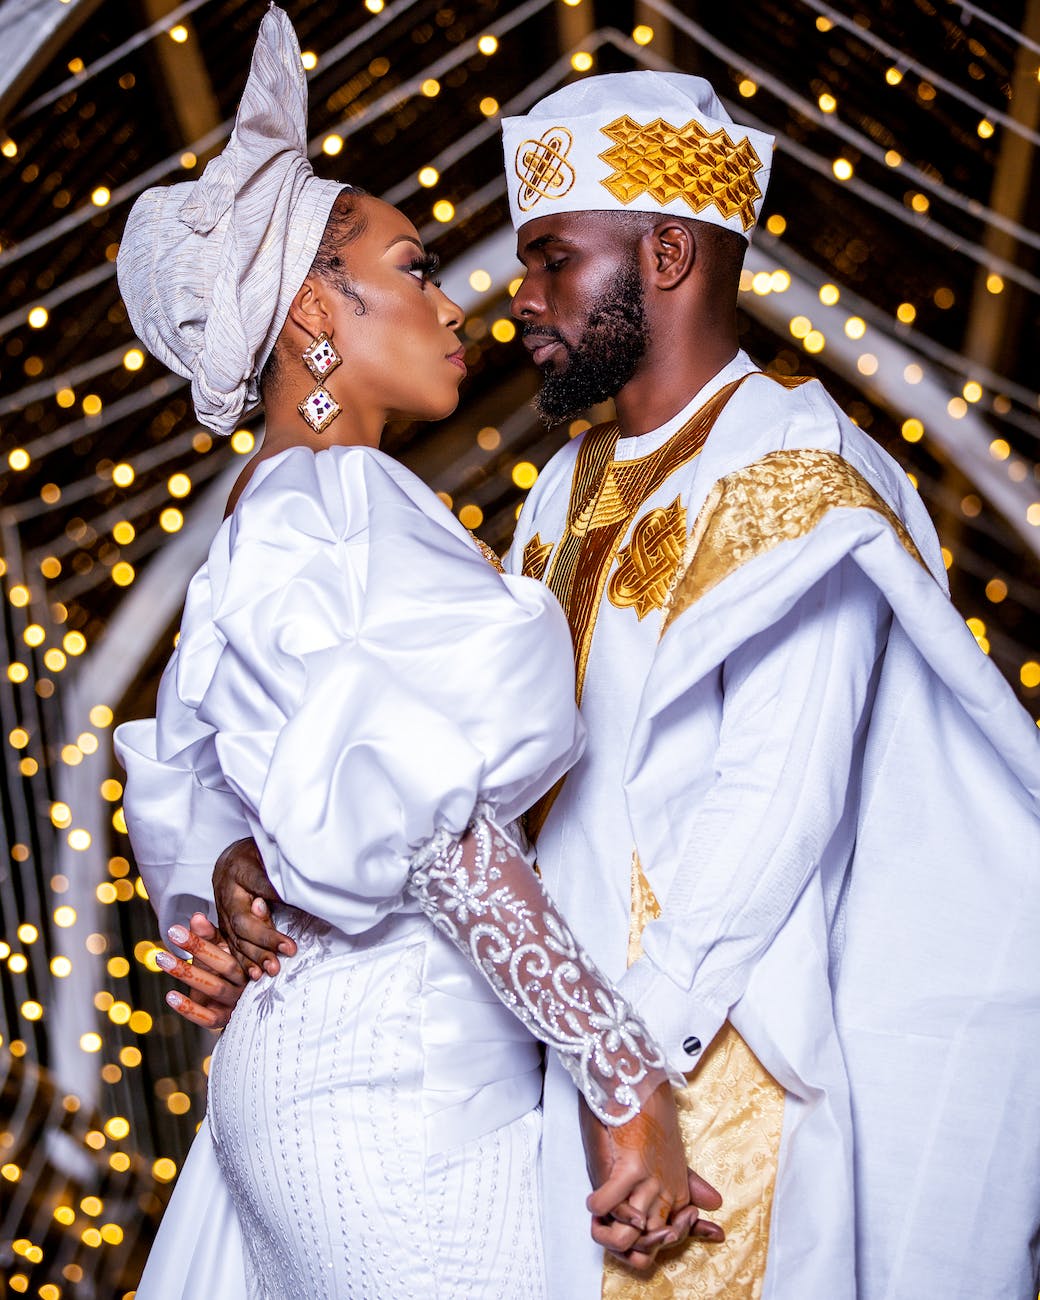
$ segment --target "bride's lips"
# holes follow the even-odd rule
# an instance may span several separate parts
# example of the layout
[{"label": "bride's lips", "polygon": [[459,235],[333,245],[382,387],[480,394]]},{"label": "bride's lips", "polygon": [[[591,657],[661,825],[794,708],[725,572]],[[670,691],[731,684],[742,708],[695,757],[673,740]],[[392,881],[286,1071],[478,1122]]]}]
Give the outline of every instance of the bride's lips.
[{"label": "bride's lips", "polygon": [[464,374],[468,371],[465,360],[465,352],[464,348],[460,346],[454,353],[448,355],[446,359],[461,369]]}]

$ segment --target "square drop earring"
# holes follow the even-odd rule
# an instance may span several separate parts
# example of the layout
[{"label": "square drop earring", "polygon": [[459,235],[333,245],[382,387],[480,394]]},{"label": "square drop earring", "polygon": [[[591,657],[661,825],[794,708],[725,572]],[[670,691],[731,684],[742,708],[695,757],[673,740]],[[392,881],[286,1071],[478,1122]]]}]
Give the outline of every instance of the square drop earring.
[{"label": "square drop earring", "polygon": [[341,364],[342,358],[326,334],[322,331],[308,346],[302,354],[301,358],[313,376],[319,383],[298,406],[301,415],[315,433],[321,434],[341,412],[342,408],[321,381]]}]

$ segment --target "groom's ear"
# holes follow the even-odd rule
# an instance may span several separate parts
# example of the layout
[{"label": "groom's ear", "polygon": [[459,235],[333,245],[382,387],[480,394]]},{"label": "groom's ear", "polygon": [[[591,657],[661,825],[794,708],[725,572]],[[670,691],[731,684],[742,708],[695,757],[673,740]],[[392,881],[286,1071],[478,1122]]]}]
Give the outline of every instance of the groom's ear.
[{"label": "groom's ear", "polygon": [[646,284],[664,291],[670,291],[684,283],[693,271],[698,255],[698,241],[691,224],[678,219],[665,218],[658,222],[642,238],[640,251]]}]

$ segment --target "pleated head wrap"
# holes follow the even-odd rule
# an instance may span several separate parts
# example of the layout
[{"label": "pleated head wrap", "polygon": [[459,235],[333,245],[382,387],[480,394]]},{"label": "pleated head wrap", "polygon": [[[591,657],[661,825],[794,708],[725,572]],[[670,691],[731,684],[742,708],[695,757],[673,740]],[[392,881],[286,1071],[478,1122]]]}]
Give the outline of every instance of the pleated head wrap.
[{"label": "pleated head wrap", "polygon": [[151,353],[174,372],[190,380],[193,401],[199,421],[218,434],[232,434],[245,411],[259,402],[259,374],[273,349],[295,295],[309,272],[335,200],[345,185],[316,177],[307,157],[307,88],[297,36],[286,13],[273,5],[263,18],[233,132],[224,151],[209,163],[198,181],[148,189],[133,205],[120,246],[117,265],[119,286],[134,330]]}]

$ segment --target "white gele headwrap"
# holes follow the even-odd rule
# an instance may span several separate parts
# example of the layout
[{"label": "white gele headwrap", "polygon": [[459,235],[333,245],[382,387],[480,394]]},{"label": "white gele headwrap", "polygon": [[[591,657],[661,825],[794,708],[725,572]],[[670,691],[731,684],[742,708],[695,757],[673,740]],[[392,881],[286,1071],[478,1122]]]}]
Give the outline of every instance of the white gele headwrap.
[{"label": "white gele headwrap", "polygon": [[190,381],[198,420],[218,434],[231,434],[245,411],[259,401],[258,377],[285,321],[292,300],[309,271],[336,198],[344,185],[316,177],[307,158],[307,87],[296,34],[286,13],[273,5],[263,18],[230,142],[196,182],[150,189],[140,196],[130,213],[118,255],[118,280],[133,328],[153,356]]},{"label": "white gele headwrap", "polygon": [[569,85],[540,101],[524,116],[504,119],[503,130],[507,182],[513,227],[555,213],[582,211],[647,211],[684,216],[727,227],[746,237],[756,222],[768,182],[774,137],[754,129],[734,124],[709,83],[702,78],[680,74],[638,71],[589,77]]}]

